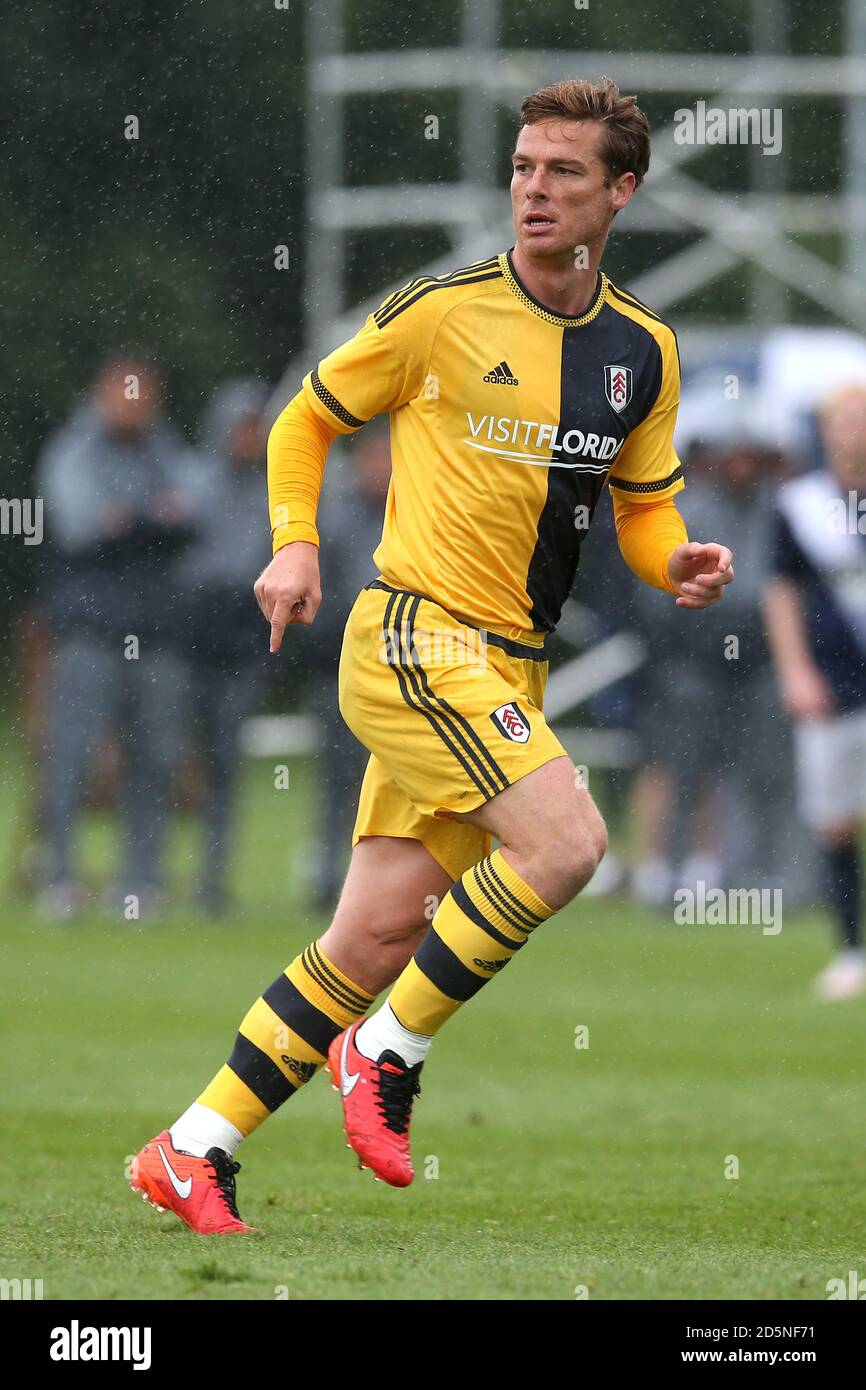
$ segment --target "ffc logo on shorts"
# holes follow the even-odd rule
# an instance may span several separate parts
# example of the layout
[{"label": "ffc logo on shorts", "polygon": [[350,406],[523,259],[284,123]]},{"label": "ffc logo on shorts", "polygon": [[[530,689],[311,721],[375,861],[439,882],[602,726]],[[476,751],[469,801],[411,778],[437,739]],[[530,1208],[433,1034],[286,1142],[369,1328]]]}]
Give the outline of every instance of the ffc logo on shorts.
[{"label": "ffc logo on shorts", "polygon": [[529,722],[520,710],[516,702],[512,701],[499,707],[491,713],[490,717],[501,733],[510,740],[520,743],[527,743],[531,730]]}]

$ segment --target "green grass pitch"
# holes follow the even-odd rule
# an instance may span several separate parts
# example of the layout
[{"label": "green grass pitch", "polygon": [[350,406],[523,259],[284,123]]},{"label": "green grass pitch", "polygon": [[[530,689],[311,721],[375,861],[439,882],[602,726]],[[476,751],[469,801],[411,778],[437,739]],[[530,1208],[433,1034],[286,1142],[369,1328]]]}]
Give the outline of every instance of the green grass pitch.
[{"label": "green grass pitch", "polygon": [[[338,1099],[321,1075],[242,1148],[240,1212],[266,1234],[248,1239],[196,1238],[169,1214],[159,1216],[128,1191],[124,1159],[186,1107],[225,1056],[246,1006],[325,922],[306,912],[300,876],[315,836],[315,769],[299,764],[287,792],[275,792],[266,766],[247,770],[236,873],[246,906],[237,923],[217,926],[183,909],[150,930],[133,930],[101,917],[76,927],[47,927],[14,903],[2,908],[3,1140],[0,1276],[42,1279],[45,1298],[573,1300],[583,1290],[593,1299],[825,1299],[827,1280],[865,1271],[863,1003],[823,1007],[810,998],[811,977],[827,959],[828,927],[815,916],[786,920],[779,936],[764,936],[758,927],[682,926],[624,903],[579,902],[542,929],[517,962],[459,1014],[434,1045],[413,1127],[416,1184],[399,1193],[358,1171],[341,1135]],[[192,831],[181,826],[174,847],[177,874],[188,874]],[[106,833],[98,824],[89,828],[84,849],[96,865],[106,856]],[[16,798],[3,797],[7,831]],[[574,1046],[580,1027],[588,1029],[588,1048]]]}]

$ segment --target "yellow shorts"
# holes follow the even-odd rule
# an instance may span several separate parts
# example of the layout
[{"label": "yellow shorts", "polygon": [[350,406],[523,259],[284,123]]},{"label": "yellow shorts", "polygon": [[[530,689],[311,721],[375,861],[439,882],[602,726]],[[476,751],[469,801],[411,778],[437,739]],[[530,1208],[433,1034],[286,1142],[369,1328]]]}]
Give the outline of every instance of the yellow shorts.
[{"label": "yellow shorts", "polygon": [[467,625],[424,596],[393,588],[379,578],[360,592],[346,623],[339,669],[339,703],[343,720],[371,754],[364,778],[352,843],[374,835],[419,839],[454,880],[491,851],[492,837],[481,829],[453,819],[455,813],[470,811],[550,760],[566,754],[541,712],[549,662],[531,647]]}]

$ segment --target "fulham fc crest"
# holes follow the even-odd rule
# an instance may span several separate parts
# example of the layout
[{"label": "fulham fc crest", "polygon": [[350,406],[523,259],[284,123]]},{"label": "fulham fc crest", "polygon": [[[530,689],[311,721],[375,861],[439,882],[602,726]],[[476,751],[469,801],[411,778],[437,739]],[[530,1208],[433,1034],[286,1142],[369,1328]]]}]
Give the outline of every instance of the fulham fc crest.
[{"label": "fulham fc crest", "polygon": [[604,367],[605,383],[605,394],[610,404],[616,411],[621,412],[628,404],[632,396],[632,386],[633,378],[631,368],[617,365],[608,365]]},{"label": "fulham fc crest", "polygon": [[516,702],[512,701],[497,708],[490,716],[496,726],[503,735],[513,741],[520,743],[527,743],[531,731],[529,722],[520,710]]}]

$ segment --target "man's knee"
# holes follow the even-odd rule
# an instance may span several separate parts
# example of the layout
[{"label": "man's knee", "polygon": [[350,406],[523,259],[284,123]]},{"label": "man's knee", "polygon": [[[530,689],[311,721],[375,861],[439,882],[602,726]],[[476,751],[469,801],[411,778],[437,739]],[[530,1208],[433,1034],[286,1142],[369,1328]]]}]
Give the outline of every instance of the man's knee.
[{"label": "man's knee", "polygon": [[578,808],[573,805],[558,810],[545,817],[545,822],[536,826],[532,844],[526,847],[523,855],[527,879],[549,906],[557,910],[568,904],[590,881],[607,849],[608,837],[605,822],[587,795]]},{"label": "man's knee", "polygon": [[389,912],[375,912],[364,922],[363,933],[371,949],[384,949],[401,944],[412,945],[420,945],[430,925],[430,921],[413,914]]},{"label": "man's knee", "polygon": [[450,878],[420,843],[414,840],[372,837],[363,839],[354,847],[351,863],[328,936],[363,944],[363,950],[374,953],[419,945],[426,933],[440,901],[450,886]]},{"label": "man's knee", "polygon": [[420,945],[430,925],[423,915],[412,911],[389,910],[383,906],[371,906],[369,911],[360,912],[341,903],[338,907],[331,925],[320,940],[322,950],[347,976],[375,996],[399,975]]},{"label": "man's knee", "polygon": [[566,896],[564,901],[569,901],[585,887],[593,876],[607,849],[608,837],[605,822],[593,803],[589,802],[585,811],[579,820],[569,822],[563,829],[560,853],[562,862],[562,891]]}]

